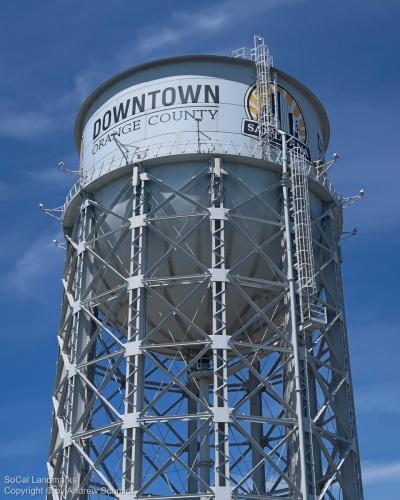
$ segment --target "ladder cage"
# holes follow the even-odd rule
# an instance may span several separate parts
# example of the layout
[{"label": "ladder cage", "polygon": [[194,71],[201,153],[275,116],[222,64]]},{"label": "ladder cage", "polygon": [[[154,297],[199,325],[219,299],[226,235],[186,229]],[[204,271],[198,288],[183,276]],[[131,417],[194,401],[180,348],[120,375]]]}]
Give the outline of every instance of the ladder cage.
[{"label": "ladder cage", "polygon": [[[311,215],[309,193],[308,176],[310,172],[311,165],[308,161],[304,149],[298,146],[292,146],[289,151],[289,163],[291,182],[291,210],[294,233],[295,257],[295,266],[297,273],[297,287],[299,298],[299,302],[301,323],[316,328],[326,323],[326,310],[318,296],[313,248]],[[254,62],[256,69],[257,106],[258,138],[263,159],[271,160],[271,147],[274,140],[279,136],[278,88],[276,74],[273,74],[273,59],[263,37],[255,34],[253,48],[242,47],[232,52],[232,57],[247,59]]]},{"label": "ladder cage", "polygon": [[311,213],[308,179],[309,167],[304,149],[299,147],[295,147],[290,150],[289,156],[290,160],[291,204],[290,208],[293,222],[296,267],[300,314],[301,322],[305,329],[311,330],[321,327],[327,323],[326,309],[319,298],[316,277],[316,271],[314,258],[313,245]]},{"label": "ladder cage", "polygon": [[315,277],[315,267],[312,242],[312,232],[307,167],[307,163],[304,152],[300,147],[296,147],[290,150],[290,164],[291,186],[292,197],[291,198],[291,209],[293,222],[296,262],[298,277],[298,288],[299,294],[306,295],[314,295],[317,291],[317,287]]},{"label": "ladder cage", "polygon": [[246,59],[254,61],[256,67],[257,109],[258,133],[262,154],[264,159],[271,159],[270,148],[271,143],[277,136],[278,125],[277,92],[277,86],[276,75],[273,75],[273,58],[267,45],[263,37],[259,35],[254,35],[254,48],[242,47],[232,52],[232,57]]}]

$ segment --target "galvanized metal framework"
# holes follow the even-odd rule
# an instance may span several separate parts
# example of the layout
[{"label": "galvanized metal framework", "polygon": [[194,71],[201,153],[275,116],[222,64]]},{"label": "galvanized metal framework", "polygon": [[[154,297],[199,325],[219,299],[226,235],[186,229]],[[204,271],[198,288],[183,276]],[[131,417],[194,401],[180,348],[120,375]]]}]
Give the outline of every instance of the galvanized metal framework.
[{"label": "galvanized metal framework", "polygon": [[[340,258],[334,212],[340,209],[334,200],[325,203],[319,216],[313,216],[309,207],[307,173],[312,166],[298,151],[287,148],[291,137],[275,128],[275,135],[281,142],[277,181],[254,190],[245,183],[228,156],[202,154],[195,176],[182,176],[182,185],[178,189],[161,176],[153,174],[148,162],[132,164],[118,193],[105,205],[87,188],[80,190],[80,209],[67,241],[62,312],[58,337],[59,353],[53,398],[54,416],[48,467],[51,487],[48,499],[98,498],[141,499],[149,498],[212,499],[362,499],[362,489],[340,269]],[[234,235],[242,249],[235,257],[225,242]],[[203,245],[196,245],[195,234],[201,234]],[[178,261],[183,273],[173,272]],[[279,252],[279,263],[270,257]],[[122,215],[116,207],[127,207]],[[120,258],[128,247],[127,259]]]}]

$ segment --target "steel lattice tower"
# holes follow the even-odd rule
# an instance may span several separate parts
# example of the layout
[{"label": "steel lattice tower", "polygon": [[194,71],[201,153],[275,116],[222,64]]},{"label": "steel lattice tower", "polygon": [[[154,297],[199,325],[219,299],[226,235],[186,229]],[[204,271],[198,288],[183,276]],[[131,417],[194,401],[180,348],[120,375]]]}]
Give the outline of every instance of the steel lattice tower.
[{"label": "steel lattice tower", "polygon": [[[311,208],[310,189],[328,190],[326,177],[315,172],[302,151],[292,147],[293,136],[275,126],[274,134],[268,134],[268,119],[265,135],[271,142],[265,159],[265,147],[259,143],[255,154],[241,158],[226,149],[220,153],[194,140],[191,164],[173,176],[160,160],[123,158],[113,194],[103,197],[91,179],[80,179],[63,213],[67,247],[63,284],[63,300],[58,338],[59,353],[53,397],[54,413],[48,468],[51,487],[47,498],[192,499],[363,499],[342,289],[337,224],[342,212],[342,199],[324,195],[320,211]],[[260,177],[258,171],[269,163],[269,177]]]}]

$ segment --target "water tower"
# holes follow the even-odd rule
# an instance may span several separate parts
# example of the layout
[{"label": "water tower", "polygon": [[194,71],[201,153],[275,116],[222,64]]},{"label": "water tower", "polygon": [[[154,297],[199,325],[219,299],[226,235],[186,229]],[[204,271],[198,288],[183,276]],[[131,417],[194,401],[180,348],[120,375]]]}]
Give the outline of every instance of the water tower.
[{"label": "water tower", "polygon": [[54,412],[48,467],[50,485],[48,498],[187,499],[362,499],[362,488],[340,268],[339,238],[342,232],[342,209],[347,200],[337,194],[328,179],[325,153],[329,139],[329,125],[325,110],[315,95],[296,79],[275,68],[262,38],[256,36],[254,48],[235,51],[233,57],[207,56],[176,57],[142,64],[111,78],[94,91],[83,104],[76,121],[75,138],[82,159],[79,177],[61,209],[66,246],[62,309],[58,335],[59,351],[53,398]]}]

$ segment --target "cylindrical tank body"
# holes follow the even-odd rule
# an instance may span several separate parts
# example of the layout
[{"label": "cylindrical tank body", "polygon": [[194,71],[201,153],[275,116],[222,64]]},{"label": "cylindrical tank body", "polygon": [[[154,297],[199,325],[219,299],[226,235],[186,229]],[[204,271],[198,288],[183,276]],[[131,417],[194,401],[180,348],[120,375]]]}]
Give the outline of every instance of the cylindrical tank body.
[{"label": "cylindrical tank body", "polygon": [[[97,202],[107,208],[127,180],[124,176],[110,182],[106,174],[111,171],[116,174],[129,161],[145,161],[149,172],[173,189],[179,189],[202,169],[207,161],[203,154],[223,154],[227,159],[224,165],[232,169],[248,189],[239,190],[227,177],[226,189],[229,194],[224,207],[231,209],[240,204],[259,186],[271,186],[280,182],[281,171],[250,160],[260,155],[259,144],[255,133],[257,94],[254,65],[244,60],[207,56],[174,58],[147,64],[117,76],[98,89],[83,105],[76,124],[76,141],[81,149],[82,170],[89,180],[97,180],[94,195]],[[322,159],[329,138],[329,126],[325,112],[317,98],[301,84],[282,72],[278,72],[279,117],[282,129],[296,137],[307,146],[313,160]],[[189,216],[199,211],[199,207],[179,197],[171,198],[173,191],[167,191],[166,185],[152,184],[148,196],[159,201],[169,199],[163,211]],[[191,258],[175,250],[157,271],[159,276],[179,276],[199,274],[201,270]],[[207,268],[211,267],[209,222],[205,220],[185,242]],[[225,236],[227,269],[235,267],[246,248],[247,236],[228,225]],[[245,276],[269,280],[274,274],[255,254],[237,267],[237,273]],[[264,195],[269,205],[256,206],[256,199],[249,203],[241,211],[263,218],[271,207],[278,212],[280,201],[278,188]],[[152,267],[169,247],[169,241],[152,232],[148,237],[148,266]],[[209,203],[209,177],[205,176],[188,188],[186,195],[205,208]],[[260,244],[275,232],[274,226],[252,224],[251,232],[254,241]],[[269,246],[269,256],[276,265],[281,265],[281,242],[277,240]],[[127,241],[119,247],[118,256],[123,266],[129,266],[129,245]],[[115,288],[118,278],[115,273],[109,272],[103,282],[104,291]],[[130,200],[124,198],[115,205],[113,212],[121,216],[125,215]],[[104,222],[105,230],[112,231],[120,225],[121,219],[111,216]],[[174,238],[180,224],[175,220],[173,224],[163,223],[168,238]],[[205,305],[202,327],[209,330],[210,311]],[[315,212],[321,212],[322,202],[315,196],[312,201]],[[126,312],[121,306],[119,323],[123,325]],[[186,293],[184,287],[175,289],[176,298]],[[120,235],[116,233],[114,238],[108,238],[106,245],[114,244]],[[106,255],[107,249],[99,242],[99,252]],[[149,309],[148,315],[158,314],[156,309]],[[161,341],[165,341],[164,335],[160,334],[156,337]],[[229,302],[229,307],[235,308],[235,302]],[[173,338],[179,339],[176,331]]]},{"label": "cylindrical tank body", "polygon": [[[258,137],[256,69],[252,61],[214,56],[184,56],[153,62],[126,71],[101,85],[84,103],[76,121],[76,142],[81,154],[81,178],[66,200],[63,221],[68,247],[64,281],[64,298],[59,336],[60,352],[54,396],[55,414],[48,470],[54,486],[49,497],[73,498],[64,486],[57,488],[57,478],[64,478],[99,495],[121,498],[303,498],[329,494],[331,498],[362,498],[340,279],[338,240],[341,230],[340,200],[325,176],[319,176],[312,163],[323,159],[329,139],[329,123],[320,101],[302,83],[275,69],[278,93],[274,104],[280,130],[265,159]],[[302,297],[294,282],[299,273],[290,201],[290,158],[293,150],[300,151],[308,168],[306,177],[318,290],[316,295],[327,314],[326,322],[306,326],[299,311]]]}]

